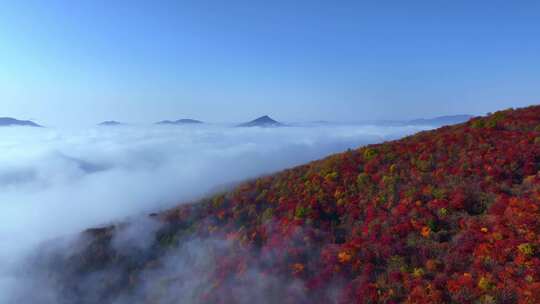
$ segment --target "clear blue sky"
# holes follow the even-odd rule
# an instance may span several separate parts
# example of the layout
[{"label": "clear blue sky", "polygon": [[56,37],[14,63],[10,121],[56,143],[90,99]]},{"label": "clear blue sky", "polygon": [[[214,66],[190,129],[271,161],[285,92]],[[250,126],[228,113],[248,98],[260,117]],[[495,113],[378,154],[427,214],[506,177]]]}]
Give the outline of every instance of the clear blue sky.
[{"label": "clear blue sky", "polygon": [[50,1],[0,0],[0,115],[34,119],[47,125],[62,122],[93,123],[110,119],[139,122],[188,117],[210,121],[243,121],[265,113],[286,121],[387,119],[420,117],[464,113],[478,114],[503,108],[540,103],[540,1],[460,1],[456,0],[396,1],[259,0],[243,1],[138,1],[134,0]]}]

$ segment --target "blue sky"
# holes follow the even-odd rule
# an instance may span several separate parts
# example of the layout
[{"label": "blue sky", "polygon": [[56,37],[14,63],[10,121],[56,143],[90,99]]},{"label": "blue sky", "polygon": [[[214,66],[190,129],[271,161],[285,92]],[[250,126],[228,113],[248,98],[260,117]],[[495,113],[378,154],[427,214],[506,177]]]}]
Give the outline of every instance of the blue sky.
[{"label": "blue sky", "polygon": [[277,1],[123,1],[23,1],[0,1],[0,115],[36,120],[45,124],[74,123],[90,124],[109,119],[138,122],[189,117],[209,121],[242,121],[265,114],[287,121],[331,120],[402,119],[462,113],[479,114],[499,109],[540,103],[540,1],[325,1],[319,0]]}]

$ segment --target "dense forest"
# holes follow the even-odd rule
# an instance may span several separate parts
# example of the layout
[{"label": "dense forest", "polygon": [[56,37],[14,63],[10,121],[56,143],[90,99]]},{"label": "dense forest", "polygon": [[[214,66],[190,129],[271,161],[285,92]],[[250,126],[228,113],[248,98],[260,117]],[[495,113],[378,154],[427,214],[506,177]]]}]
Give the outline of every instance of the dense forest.
[{"label": "dense forest", "polygon": [[[271,175],[248,181],[227,192],[149,216],[153,229],[148,237],[143,230],[127,233],[136,222],[88,230],[79,239],[75,250],[50,243],[46,254],[36,257],[33,267],[42,270],[47,281],[61,291],[60,303],[231,303],[457,303],[540,303],[540,105],[516,110],[511,109],[473,118],[465,123],[423,132],[398,140],[354,149]],[[126,246],[118,246],[117,234],[126,234]],[[144,246],[131,246],[143,235],[148,239]]]}]

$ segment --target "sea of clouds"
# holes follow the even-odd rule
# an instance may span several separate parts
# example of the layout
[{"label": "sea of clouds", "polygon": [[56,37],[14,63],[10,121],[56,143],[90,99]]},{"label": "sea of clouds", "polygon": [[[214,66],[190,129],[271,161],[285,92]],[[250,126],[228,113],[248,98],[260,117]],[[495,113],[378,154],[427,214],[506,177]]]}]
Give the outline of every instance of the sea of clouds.
[{"label": "sea of clouds", "polygon": [[398,138],[430,127],[425,126],[331,125],[327,124],[277,128],[237,128],[225,125],[171,126],[127,126],[80,129],[5,127],[0,130],[0,303],[6,303],[10,290],[21,284],[16,271],[25,261],[25,257],[44,241],[77,233],[87,228],[103,225],[126,218],[165,209],[180,203],[191,201],[244,180],[317,159],[333,153],[367,144]]}]

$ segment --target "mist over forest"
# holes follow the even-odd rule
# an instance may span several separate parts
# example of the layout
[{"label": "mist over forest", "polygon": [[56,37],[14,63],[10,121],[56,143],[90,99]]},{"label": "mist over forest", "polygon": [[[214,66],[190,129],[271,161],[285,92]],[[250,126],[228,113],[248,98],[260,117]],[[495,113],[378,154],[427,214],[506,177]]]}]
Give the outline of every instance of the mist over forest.
[{"label": "mist over forest", "polygon": [[329,154],[371,143],[376,143],[414,133],[430,126],[323,125],[313,124],[304,127],[270,128],[237,128],[219,125],[189,126],[137,126],[78,128],[69,129],[10,127],[0,128],[2,154],[0,158],[0,239],[3,245],[0,249],[0,257],[4,262],[0,268],[0,286],[5,286],[0,294],[8,295],[13,286],[21,284],[16,273],[27,255],[32,252],[43,242],[60,237],[72,235],[90,227],[100,226],[172,207],[176,204],[193,201],[207,195],[230,188],[238,182],[320,158]]}]

